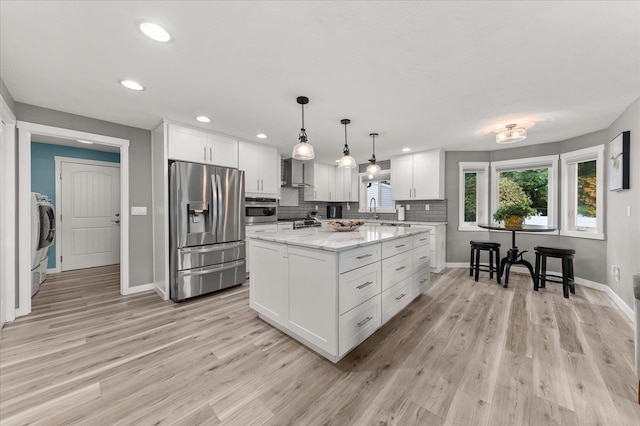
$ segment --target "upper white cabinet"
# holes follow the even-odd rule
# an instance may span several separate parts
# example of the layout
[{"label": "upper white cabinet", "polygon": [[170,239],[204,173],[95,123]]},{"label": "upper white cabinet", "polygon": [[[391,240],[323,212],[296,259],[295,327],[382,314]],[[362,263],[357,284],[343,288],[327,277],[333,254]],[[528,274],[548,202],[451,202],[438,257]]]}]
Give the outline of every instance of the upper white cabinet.
[{"label": "upper white cabinet", "polygon": [[445,153],[441,150],[435,150],[406,155],[391,158],[391,174],[392,178],[391,195],[393,200],[420,200],[441,199],[445,198],[445,188],[444,184],[445,174]]},{"label": "upper white cabinet", "polygon": [[354,169],[341,169],[335,166],[318,163],[314,163],[306,165],[306,171],[308,180],[312,182],[314,186],[305,189],[304,201],[318,201],[333,202],[358,201],[358,172]]},{"label": "upper white cabinet", "polygon": [[358,173],[357,169],[344,168],[344,169],[335,167],[335,201],[343,201],[349,202],[351,201],[358,202]]},{"label": "upper white cabinet", "polygon": [[[305,164],[305,174],[306,172],[305,180],[312,182],[314,186],[305,188],[304,201],[329,201],[330,192],[329,183],[329,171],[330,166],[320,163],[314,162]],[[333,179],[334,185],[333,192],[335,192],[335,178]]]},{"label": "upper white cabinet", "polygon": [[238,141],[235,139],[207,132],[197,129],[172,123],[168,123],[167,142],[167,155],[168,159],[201,163],[236,168],[238,167]]},{"label": "upper white cabinet", "polygon": [[279,156],[276,148],[270,146],[239,141],[239,169],[245,170],[245,195],[249,197],[257,197],[278,198],[278,193],[280,184],[279,167]]}]

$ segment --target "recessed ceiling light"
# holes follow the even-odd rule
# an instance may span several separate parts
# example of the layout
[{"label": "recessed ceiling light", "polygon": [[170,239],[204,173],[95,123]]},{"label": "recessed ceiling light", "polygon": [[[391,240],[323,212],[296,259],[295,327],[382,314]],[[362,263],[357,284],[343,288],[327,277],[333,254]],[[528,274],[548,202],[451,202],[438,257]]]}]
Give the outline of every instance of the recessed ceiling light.
[{"label": "recessed ceiling light", "polygon": [[335,162],[339,162],[340,160],[341,159],[336,159]]},{"label": "recessed ceiling light", "polygon": [[267,137],[267,135],[263,133],[260,133],[256,135],[256,137],[262,139],[266,139]]},{"label": "recessed ceiling light", "polygon": [[78,140],[76,141],[84,144],[94,144],[94,142],[83,140]]},{"label": "recessed ceiling light", "polygon": [[163,42],[168,42],[171,38],[170,34],[166,30],[160,26],[156,24],[148,22],[143,22],[145,23],[140,24],[140,30],[147,36],[152,39],[156,41]]},{"label": "recessed ceiling light", "polygon": [[195,118],[197,119],[195,120],[201,121],[199,122],[207,123],[211,122],[211,119],[209,117],[203,116],[199,116]]},{"label": "recessed ceiling light", "polygon": [[411,148],[407,147],[406,147],[402,149],[402,152],[408,152],[412,150]]},{"label": "recessed ceiling light", "polygon": [[123,86],[129,89],[137,91],[141,91],[145,88],[139,83],[135,81],[131,80],[121,80],[120,83]]}]

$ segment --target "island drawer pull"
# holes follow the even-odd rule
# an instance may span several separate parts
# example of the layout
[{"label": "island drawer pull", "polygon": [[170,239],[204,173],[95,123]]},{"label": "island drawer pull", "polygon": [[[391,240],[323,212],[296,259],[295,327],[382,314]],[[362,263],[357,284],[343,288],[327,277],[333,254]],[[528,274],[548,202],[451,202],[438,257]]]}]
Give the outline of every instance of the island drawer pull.
[{"label": "island drawer pull", "polygon": [[372,281],[368,281],[356,287],[357,289],[361,289],[369,285],[373,284],[373,282]]},{"label": "island drawer pull", "polygon": [[427,258],[428,256],[425,255],[425,256],[420,257],[419,260],[422,260]]},{"label": "island drawer pull", "polygon": [[374,254],[371,253],[367,253],[369,254],[362,255],[355,258],[359,260],[361,259],[368,258],[366,257],[370,257]]},{"label": "island drawer pull", "polygon": [[422,284],[427,281],[429,280],[427,278],[423,278],[425,279],[420,280],[420,284]]},{"label": "island drawer pull", "polygon": [[402,266],[400,267],[395,269],[395,271],[400,271],[406,268],[406,266]]},{"label": "island drawer pull", "polygon": [[404,293],[401,294],[401,295],[395,298],[395,300],[399,301],[401,299],[407,295]]},{"label": "island drawer pull", "polygon": [[401,248],[406,246],[406,244],[399,244],[401,245],[396,245],[395,248]]},{"label": "island drawer pull", "polygon": [[362,321],[358,323],[357,324],[358,327],[361,327],[373,319],[373,317],[368,317]]}]

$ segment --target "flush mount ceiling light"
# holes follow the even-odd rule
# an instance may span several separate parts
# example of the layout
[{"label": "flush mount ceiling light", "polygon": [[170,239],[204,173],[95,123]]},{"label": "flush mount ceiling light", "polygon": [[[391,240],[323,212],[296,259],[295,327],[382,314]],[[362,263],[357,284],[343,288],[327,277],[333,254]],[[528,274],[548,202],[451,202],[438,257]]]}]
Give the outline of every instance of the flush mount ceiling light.
[{"label": "flush mount ceiling light", "polygon": [[203,123],[207,123],[211,122],[211,119],[209,117],[205,116],[198,116],[197,115],[196,120]]},{"label": "flush mount ceiling light", "polygon": [[146,36],[156,41],[161,42],[168,42],[171,38],[170,34],[166,30],[160,26],[156,24],[148,22],[145,22],[140,24],[139,28]]},{"label": "flush mount ceiling light", "polygon": [[93,144],[95,143],[90,141],[84,140],[78,140],[76,141],[84,144]]},{"label": "flush mount ceiling light", "polygon": [[306,131],[304,127],[304,105],[308,103],[309,99],[303,96],[297,97],[297,103],[301,105],[302,109],[302,126],[300,130],[299,138],[299,142],[294,147],[292,153],[292,158],[299,160],[310,160],[315,157],[314,150],[311,144],[307,143],[307,136]]},{"label": "flush mount ceiling light", "polygon": [[375,150],[375,137],[379,135],[376,133],[369,133],[372,138],[373,146],[373,150],[372,157],[373,158],[369,159],[370,165],[368,165],[366,169],[366,173],[373,175],[380,173],[381,169],[381,167],[376,163]]},{"label": "flush mount ceiling light", "polygon": [[347,141],[347,126],[351,121],[348,119],[342,119],[341,122],[345,127],[345,143],[343,151],[343,156],[338,161],[338,168],[356,168],[356,162],[355,158],[351,156]]},{"label": "flush mount ceiling light", "polygon": [[131,90],[138,91],[143,91],[144,87],[139,83],[135,81],[131,80],[120,80],[120,84],[125,87]]},{"label": "flush mount ceiling light", "polygon": [[518,142],[526,139],[526,129],[522,127],[516,128],[516,124],[509,124],[505,126],[506,130],[501,132],[496,135],[496,142],[500,144],[506,144]]},{"label": "flush mount ceiling light", "polygon": [[266,139],[267,137],[267,135],[263,133],[260,133],[256,135],[256,137],[262,139]]},{"label": "flush mount ceiling light", "polygon": [[406,147],[402,149],[402,152],[408,152],[412,150],[411,148],[407,147]]}]

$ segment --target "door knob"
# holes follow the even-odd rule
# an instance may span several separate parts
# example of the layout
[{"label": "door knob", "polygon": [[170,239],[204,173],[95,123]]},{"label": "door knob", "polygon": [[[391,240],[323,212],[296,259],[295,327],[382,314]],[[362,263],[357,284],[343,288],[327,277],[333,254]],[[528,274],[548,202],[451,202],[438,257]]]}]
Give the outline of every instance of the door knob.
[{"label": "door knob", "polygon": [[119,224],[120,222],[120,220],[111,220],[112,224],[113,223]]},{"label": "door knob", "polygon": [[115,216],[118,217],[121,215],[118,213],[116,213]]}]

